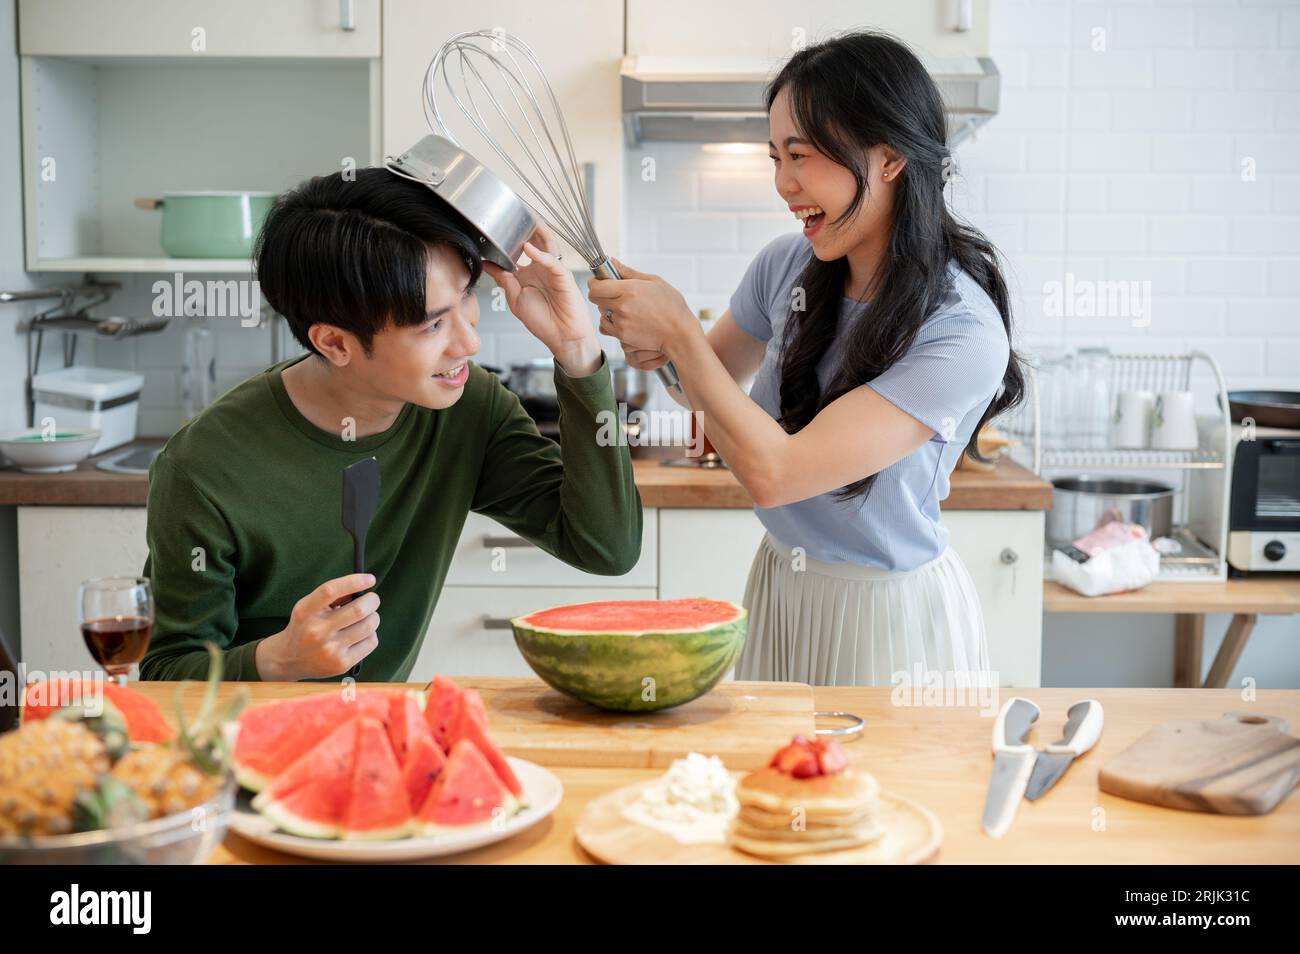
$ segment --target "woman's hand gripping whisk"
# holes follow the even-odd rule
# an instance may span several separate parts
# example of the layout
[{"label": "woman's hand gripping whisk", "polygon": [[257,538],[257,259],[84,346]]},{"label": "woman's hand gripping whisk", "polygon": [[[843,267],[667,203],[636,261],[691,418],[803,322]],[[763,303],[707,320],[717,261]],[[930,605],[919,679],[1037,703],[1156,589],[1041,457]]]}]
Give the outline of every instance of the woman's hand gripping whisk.
[{"label": "woman's hand gripping whisk", "polygon": [[590,308],[584,300],[571,272],[563,264],[558,249],[558,240],[550,229],[541,224],[523,248],[530,262],[513,273],[484,260],[483,267],[501,289],[510,310],[532,334],[546,345],[567,375],[578,377],[593,373],[601,364],[601,348],[590,318]]}]

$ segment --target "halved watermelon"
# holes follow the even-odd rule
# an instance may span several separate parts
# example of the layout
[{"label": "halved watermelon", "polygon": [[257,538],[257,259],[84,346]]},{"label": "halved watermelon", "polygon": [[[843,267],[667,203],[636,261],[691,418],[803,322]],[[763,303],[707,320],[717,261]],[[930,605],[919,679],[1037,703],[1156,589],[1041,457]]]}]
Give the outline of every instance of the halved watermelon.
[{"label": "halved watermelon", "polygon": [[232,767],[241,785],[252,791],[259,791],[297,759],[330,733],[342,722],[363,713],[387,720],[394,690],[360,690],[354,696],[334,689],[304,697],[260,705],[246,710],[239,718],[239,730],[233,753]]},{"label": "halved watermelon", "polygon": [[511,619],[516,642],[526,662],[544,681],[562,693],[604,709],[618,711],[656,711],[689,702],[712,689],[735,664],[746,639],[747,610],[730,602],[700,598],[671,600],[602,601],[549,608]]},{"label": "halved watermelon", "polygon": [[461,739],[453,745],[446,767],[435,782],[415,821],[415,829],[419,834],[430,835],[448,828],[462,829],[466,826],[491,824],[497,818],[505,819],[518,810],[518,804],[488,761],[470,739]]},{"label": "halved watermelon", "polygon": [[293,775],[282,784],[279,778],[254,799],[254,807],[283,830],[306,837],[321,838],[338,838],[343,832],[356,759],[359,719],[353,718],[338,726],[328,737],[294,763],[286,775]]},{"label": "halved watermelon", "polygon": [[73,702],[81,702],[83,692],[88,692],[86,701],[91,702],[101,696],[111,701],[124,717],[130,739],[134,742],[165,742],[171,740],[176,734],[159,707],[152,699],[134,690],[103,679],[64,678],[30,683],[26,686],[21,717],[23,722],[38,721],[48,717],[60,708]]},{"label": "halved watermelon", "polygon": [[402,771],[384,724],[380,720],[367,716],[358,717],[356,754],[342,833],[343,839],[368,839],[373,840],[399,838],[408,834],[413,814],[407,793]]},{"label": "halved watermelon", "polygon": [[514,797],[524,799],[523,787],[504,756],[491,739],[488,730],[484,704],[479,693],[471,689],[463,691],[458,714],[449,734],[449,741],[453,747],[458,742],[466,739],[473,742]]}]

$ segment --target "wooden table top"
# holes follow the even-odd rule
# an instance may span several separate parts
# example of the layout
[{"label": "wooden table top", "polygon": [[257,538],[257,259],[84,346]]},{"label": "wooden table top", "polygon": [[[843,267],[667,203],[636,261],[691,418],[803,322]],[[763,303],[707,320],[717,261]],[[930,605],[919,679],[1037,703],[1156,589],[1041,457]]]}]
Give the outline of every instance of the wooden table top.
[{"label": "wooden table top", "polygon": [[1210,582],[1154,582],[1139,590],[1094,597],[1083,596],[1054,581],[1044,581],[1043,610],[1049,612],[1092,612],[1190,614],[1222,613],[1237,614],[1300,614],[1300,573],[1281,573]]},{"label": "wooden table top", "polygon": [[[1155,725],[1174,718],[1214,719],[1226,711],[1246,709],[1287,719],[1293,733],[1300,724],[1300,690],[1259,690],[1254,701],[1243,701],[1239,691],[1200,689],[1024,689],[1043,712],[1030,741],[1039,747],[1058,737],[1070,704],[1083,698],[1098,698],[1105,710],[1105,727],[1098,745],[1072,766],[1051,792],[1035,803],[1023,802],[1010,832],[998,841],[984,835],[979,826],[992,762],[990,740],[996,704],[961,706],[893,705],[890,687],[813,687],[817,709],[853,711],[868,721],[862,737],[845,745],[854,766],[876,775],[885,790],[905,796],[931,809],[943,823],[944,837],[938,863],[1164,864],[1300,863],[1300,797],[1293,793],[1268,815],[1243,817],[1164,809],[1101,793],[1096,785],[1100,767]],[[574,840],[574,829],[584,806],[596,797],[621,786],[657,777],[657,769],[555,768],[566,792],[556,812],[537,826],[506,841],[444,860],[456,863],[591,863]],[[297,863],[303,860],[264,849],[230,833],[211,860],[214,864]],[[285,683],[247,684],[254,702],[282,697],[319,687]],[[176,683],[136,683],[171,713]]]},{"label": "wooden table top", "polygon": [[[106,455],[100,455],[82,462],[76,470],[59,474],[26,474],[12,467],[0,469],[0,505],[117,506],[143,506],[147,499],[147,475],[121,475],[98,470],[94,465]],[[660,456],[637,457],[633,461],[634,476],[645,507],[750,509],[753,501],[730,470],[662,465]],[[1014,462],[1004,458],[992,471],[983,471],[960,468],[952,472],[950,496],[942,503],[943,510],[1050,510],[1052,486]],[[105,453],[117,454],[121,447]]]}]

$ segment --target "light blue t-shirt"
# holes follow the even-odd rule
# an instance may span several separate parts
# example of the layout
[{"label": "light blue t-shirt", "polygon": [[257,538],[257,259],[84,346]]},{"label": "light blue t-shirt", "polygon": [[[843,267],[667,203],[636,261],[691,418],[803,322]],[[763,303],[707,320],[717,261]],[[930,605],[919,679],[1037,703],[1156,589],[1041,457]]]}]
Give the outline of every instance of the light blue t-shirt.
[{"label": "light blue t-shirt", "polygon": [[[970,276],[953,261],[948,266],[949,289],[932,315],[927,318],[906,354],[867,385],[891,403],[934,430],[935,437],[879,474],[864,503],[860,496],[841,502],[830,492],[787,505],[754,510],[768,531],[786,546],[801,547],[808,556],[825,562],[858,564],[892,570],[911,570],[939,556],[948,544],[948,531],[939,524],[939,502],[949,494],[949,476],[1003,379],[1009,357],[1008,338],[995,304]],[[771,241],[751,263],[730,302],[730,311],[740,328],[766,344],[766,352],[750,392],[752,399],[774,418],[779,418],[781,352],[795,284],[812,254],[811,243],[797,231]],[[816,369],[824,392],[843,350],[846,330],[861,317],[862,304],[845,296],[842,300],[837,335]]]}]

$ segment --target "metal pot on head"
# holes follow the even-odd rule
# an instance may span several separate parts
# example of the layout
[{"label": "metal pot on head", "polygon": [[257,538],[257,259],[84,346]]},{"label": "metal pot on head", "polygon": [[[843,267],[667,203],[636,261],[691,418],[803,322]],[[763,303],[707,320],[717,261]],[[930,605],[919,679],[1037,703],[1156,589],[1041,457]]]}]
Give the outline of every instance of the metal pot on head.
[{"label": "metal pot on head", "polygon": [[426,186],[461,219],[466,232],[477,241],[483,258],[509,271],[514,272],[523,247],[538,227],[538,222],[529,206],[509,187],[473,156],[447,139],[433,134],[424,137],[397,157],[386,157],[386,166],[390,172]]}]

